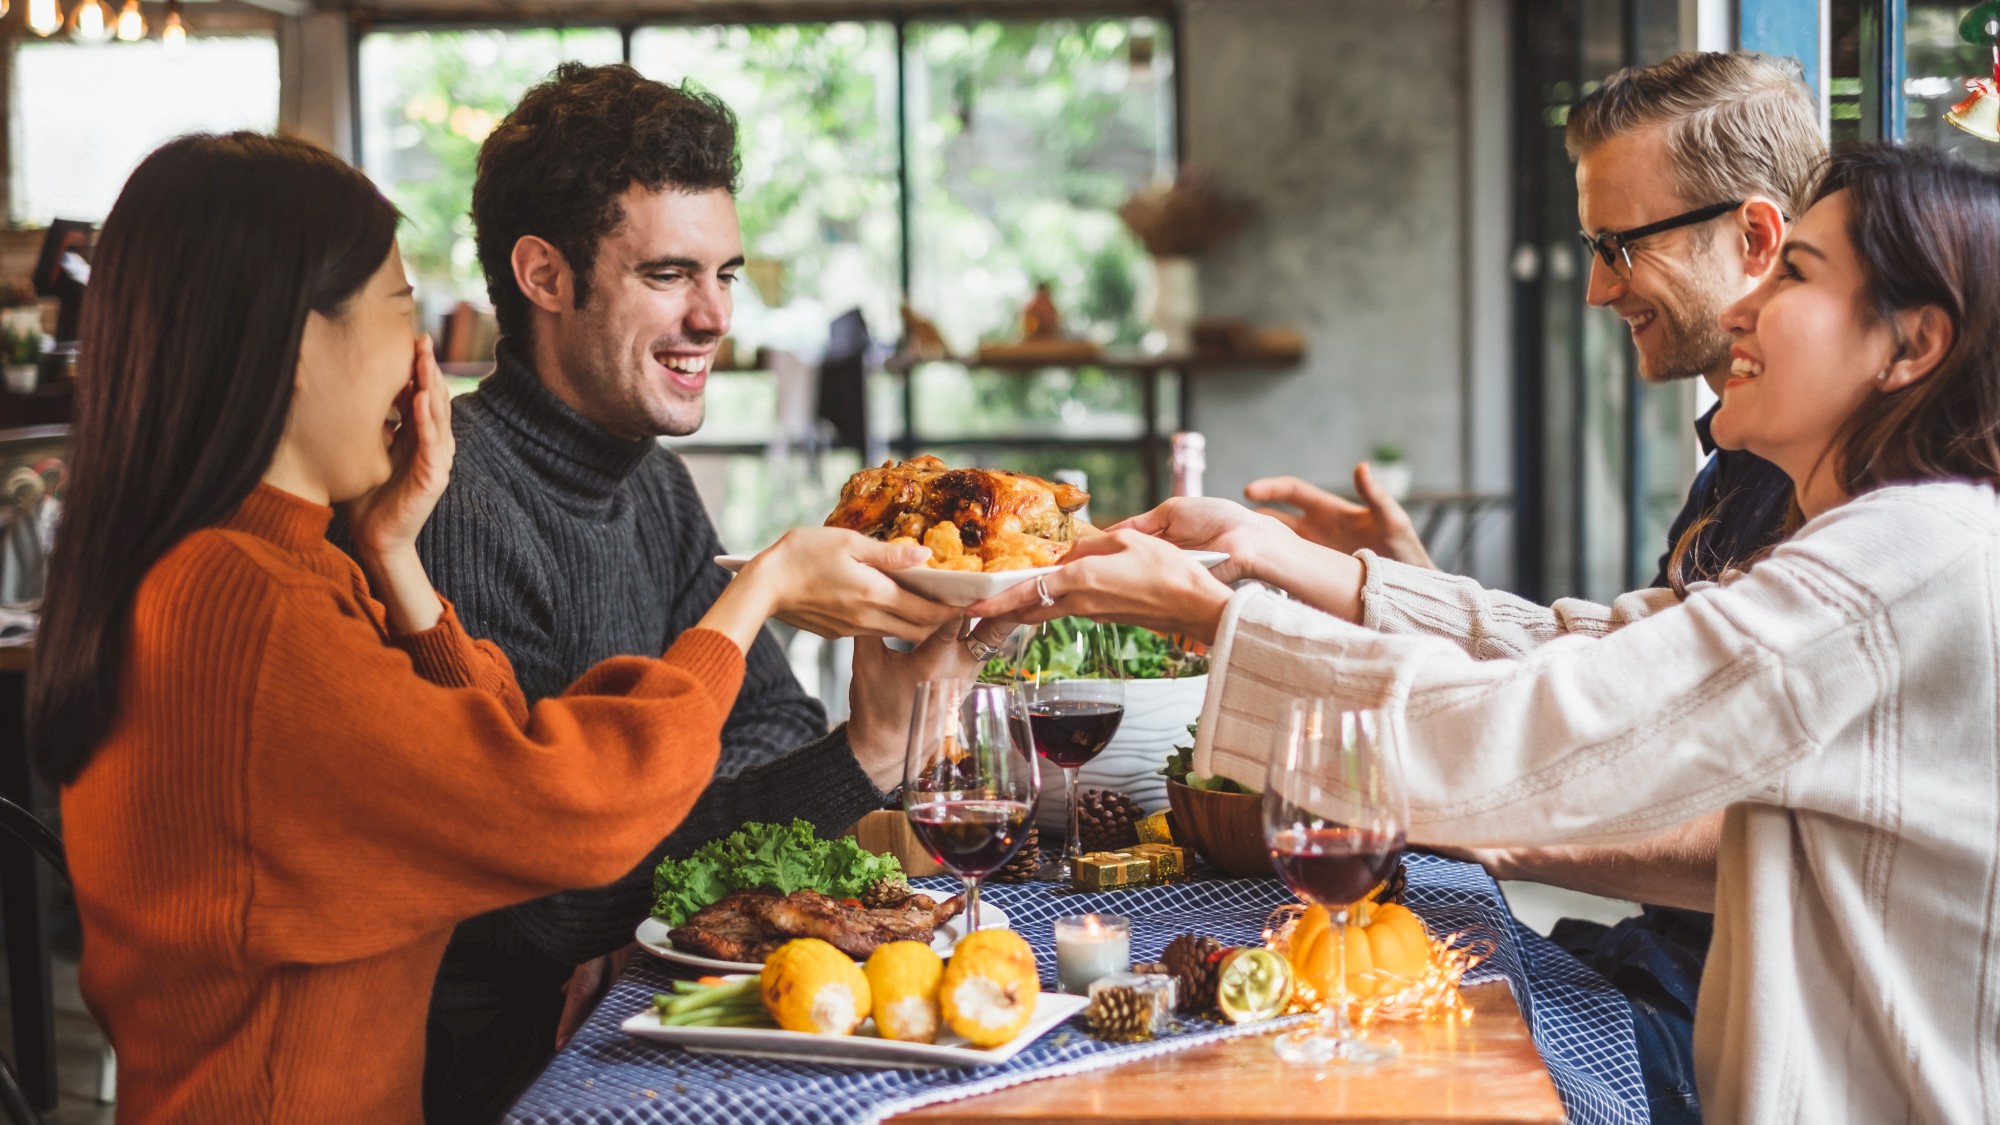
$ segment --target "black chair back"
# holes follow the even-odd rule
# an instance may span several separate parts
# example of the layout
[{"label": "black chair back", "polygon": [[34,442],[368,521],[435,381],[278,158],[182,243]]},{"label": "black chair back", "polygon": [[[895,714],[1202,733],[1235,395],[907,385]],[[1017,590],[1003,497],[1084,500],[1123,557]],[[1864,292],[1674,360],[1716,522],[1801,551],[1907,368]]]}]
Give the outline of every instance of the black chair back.
[{"label": "black chair back", "polygon": [[[0,829],[31,847],[68,883],[70,878],[63,841],[30,811],[8,799],[0,798]],[[4,1055],[0,1055],[0,1111],[12,1125],[44,1125],[44,1120],[31,1104],[11,1063]]]},{"label": "black chair back", "polygon": [[67,883],[71,881],[63,842],[50,828],[28,810],[8,799],[0,798],[0,828],[35,849],[41,856]]}]

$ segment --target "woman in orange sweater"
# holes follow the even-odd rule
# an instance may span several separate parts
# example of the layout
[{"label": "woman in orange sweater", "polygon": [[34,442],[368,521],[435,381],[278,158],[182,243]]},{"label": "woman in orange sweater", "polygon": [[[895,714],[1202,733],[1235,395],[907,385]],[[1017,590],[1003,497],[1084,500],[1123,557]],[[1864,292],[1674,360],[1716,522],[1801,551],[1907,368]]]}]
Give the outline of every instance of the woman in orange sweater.
[{"label": "woman in orange sweater", "polygon": [[[613,658],[529,713],[500,652],[467,636],[427,580],[412,543],[446,482],[453,450],[447,396],[428,348],[412,331],[413,298],[394,243],[396,212],[361,174],[304,142],[241,134],[172,141],[136,169],[103,227],[83,328],[70,501],[52,562],[29,715],[39,764],[58,782],[84,931],[83,994],[120,1054],[121,1122],[418,1122],[425,1002],[447,937],[460,919],[559,889],[603,884],[631,869],[709,781],[748,647],[768,615],[817,630],[923,638],[956,613],[904,593],[880,571],[924,556],[828,528],[793,532],[750,564],[702,620],[660,659]],[[323,539],[335,504],[344,504],[366,575]]]}]

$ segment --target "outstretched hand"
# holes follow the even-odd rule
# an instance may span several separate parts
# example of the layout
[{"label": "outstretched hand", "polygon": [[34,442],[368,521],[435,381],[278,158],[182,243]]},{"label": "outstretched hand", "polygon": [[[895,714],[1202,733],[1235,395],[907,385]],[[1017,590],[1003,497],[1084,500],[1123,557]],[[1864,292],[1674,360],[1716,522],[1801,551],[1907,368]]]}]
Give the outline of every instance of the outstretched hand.
[{"label": "outstretched hand", "polygon": [[1162,539],[1128,527],[1081,540],[1055,571],[1035,581],[1024,582],[964,610],[970,616],[1036,623],[1066,616],[1084,616],[1106,621],[1136,625],[1160,632],[1185,634],[1207,643],[1213,640],[1230,597],[1230,589],[1179,548]]},{"label": "outstretched hand", "polygon": [[1230,557],[1209,571],[1218,581],[1228,585],[1245,578],[1264,578],[1263,567],[1298,538],[1278,520],[1222,498],[1171,498],[1155,508],[1107,529],[1112,532],[1128,530],[1162,539],[1184,549],[1226,552]]},{"label": "outstretched hand", "polygon": [[902,588],[886,571],[920,565],[931,556],[927,547],[887,544],[839,527],[794,528],[747,564],[737,581],[758,587],[769,599],[770,615],[819,636],[897,637],[917,644],[930,637],[940,626],[959,617],[959,610],[921,597]]},{"label": "outstretched hand", "polygon": [[450,397],[435,358],[431,336],[425,335],[417,340],[411,381],[395,401],[402,420],[390,447],[393,470],[389,479],[370,492],[347,503],[344,508],[358,552],[383,558],[414,547],[417,535],[434,510],[449,483],[456,442],[450,425]]},{"label": "outstretched hand", "polygon": [[1395,561],[1436,569],[1406,510],[1375,481],[1365,461],[1354,469],[1355,490],[1362,503],[1351,502],[1290,475],[1257,480],[1245,487],[1245,498],[1260,504],[1283,504],[1298,509],[1297,513],[1271,508],[1258,509],[1283,523],[1304,539],[1348,554],[1367,549]]}]

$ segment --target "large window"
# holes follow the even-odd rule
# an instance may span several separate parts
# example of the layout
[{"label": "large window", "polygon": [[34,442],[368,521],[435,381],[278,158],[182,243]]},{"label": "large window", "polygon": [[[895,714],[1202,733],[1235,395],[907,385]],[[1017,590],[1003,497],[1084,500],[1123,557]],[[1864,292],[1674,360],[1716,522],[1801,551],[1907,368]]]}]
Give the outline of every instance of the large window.
[{"label": "large window", "polygon": [[212,37],[187,38],[183,51],[171,52],[159,41],[92,43],[28,40],[15,44],[12,63],[10,220],[18,224],[43,224],[56,217],[102,221],[135,165],[163,142],[184,133],[244,130],[271,132],[277,125],[279,102],[278,52],[271,36]]},{"label": "large window", "polygon": [[451,302],[484,294],[484,285],[474,250],[469,212],[476,157],[480,143],[529,86],[547,76],[561,61],[617,62],[623,54],[616,30],[593,28],[581,30],[481,30],[372,33],[362,39],[359,63],[362,165],[406,217],[399,244],[430,313],[437,316]]},{"label": "large window", "polygon": [[[1144,18],[907,23],[888,21],[638,28],[624,45],[612,29],[368,33],[361,42],[362,162],[409,218],[402,244],[434,318],[462,300],[484,303],[468,212],[477,145],[526,88],[563,60],[628,61],[651,78],[694,83],[722,97],[739,117],[743,179],[737,201],[748,262],[731,333],[739,369],[714,372],[703,431],[682,440],[731,548],[757,548],[794,523],[819,521],[857,458],[852,452],[805,460],[747,453],[795,431],[798,373],[818,363],[833,318],[858,309],[878,342],[899,339],[904,293],[962,355],[1012,334],[1037,281],[1049,282],[1071,331],[1108,346],[1137,342],[1145,257],[1114,212],[1135,189],[1174,170],[1172,49],[1166,24]],[[955,463],[1088,471],[1100,517],[1136,511],[1143,503],[1139,387],[1130,377],[1089,368],[1020,374],[930,362],[909,375],[915,430],[906,434],[900,378],[881,374],[871,387],[869,428],[881,446],[939,451]],[[786,376],[752,363],[759,353],[788,355]]]}]

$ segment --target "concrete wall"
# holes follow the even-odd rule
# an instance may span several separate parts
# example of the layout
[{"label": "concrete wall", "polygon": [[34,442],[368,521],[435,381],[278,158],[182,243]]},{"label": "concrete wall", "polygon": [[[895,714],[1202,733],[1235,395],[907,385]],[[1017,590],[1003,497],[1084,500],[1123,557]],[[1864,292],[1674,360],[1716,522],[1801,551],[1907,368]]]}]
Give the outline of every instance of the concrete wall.
[{"label": "concrete wall", "polygon": [[[1196,384],[1193,423],[1209,437],[1208,492],[1233,497],[1256,476],[1288,471],[1327,486],[1347,483],[1353,465],[1383,441],[1403,446],[1419,492],[1507,491],[1507,343],[1506,20],[1504,0],[1190,0],[1185,26],[1187,158],[1260,210],[1251,228],[1202,260],[1202,313],[1298,327],[1306,336],[1310,359],[1292,373],[1207,375]],[[1488,519],[1469,567],[1491,581],[1505,581],[1504,517]]]}]

